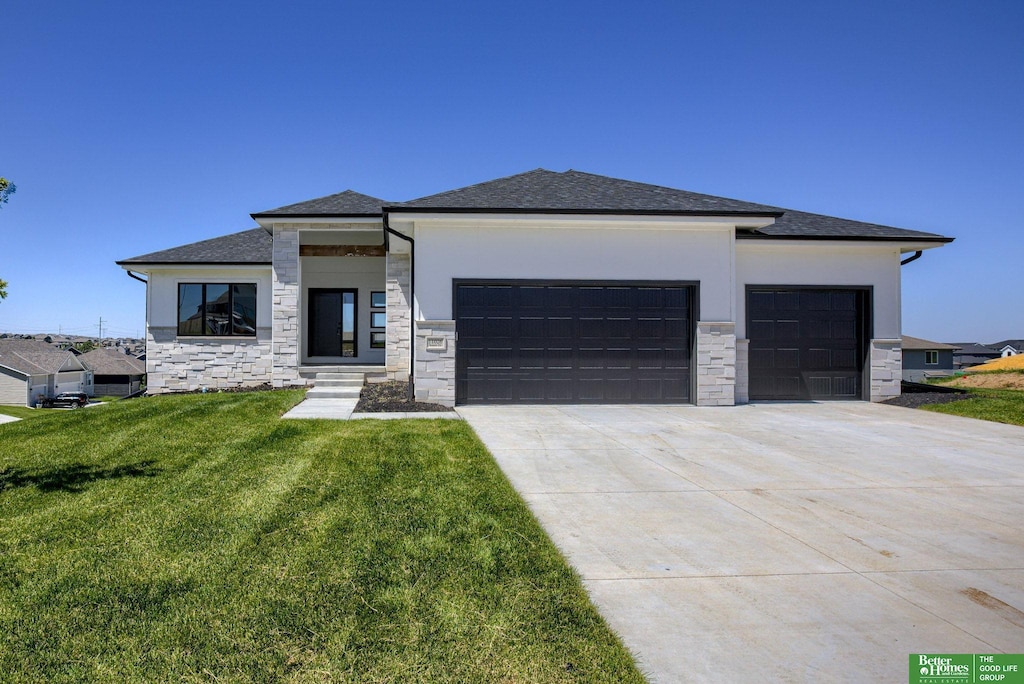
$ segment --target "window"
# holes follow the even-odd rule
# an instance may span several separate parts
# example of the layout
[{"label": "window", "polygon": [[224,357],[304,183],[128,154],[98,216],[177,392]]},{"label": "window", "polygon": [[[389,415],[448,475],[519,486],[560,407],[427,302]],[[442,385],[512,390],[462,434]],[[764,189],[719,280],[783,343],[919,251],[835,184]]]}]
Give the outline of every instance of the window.
[{"label": "window", "polygon": [[938,365],[938,351],[934,350],[926,350],[925,353],[925,363],[928,365]]},{"label": "window", "polygon": [[[376,349],[382,349],[386,347],[386,311],[375,310],[370,313],[371,319],[370,347]],[[371,308],[376,309],[382,309],[386,308],[386,296],[384,292],[371,292]]]},{"label": "window", "polygon": [[190,336],[256,336],[256,285],[252,283],[233,284],[223,283],[180,283],[178,297],[178,334]]}]

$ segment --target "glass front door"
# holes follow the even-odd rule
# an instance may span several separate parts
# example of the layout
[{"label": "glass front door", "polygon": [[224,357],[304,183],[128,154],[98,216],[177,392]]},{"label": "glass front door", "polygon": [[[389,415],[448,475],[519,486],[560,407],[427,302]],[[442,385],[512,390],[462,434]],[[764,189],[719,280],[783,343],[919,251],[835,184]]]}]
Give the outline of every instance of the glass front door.
[{"label": "glass front door", "polygon": [[309,334],[308,357],[355,357],[357,353],[356,315],[357,291],[338,289],[309,289]]}]

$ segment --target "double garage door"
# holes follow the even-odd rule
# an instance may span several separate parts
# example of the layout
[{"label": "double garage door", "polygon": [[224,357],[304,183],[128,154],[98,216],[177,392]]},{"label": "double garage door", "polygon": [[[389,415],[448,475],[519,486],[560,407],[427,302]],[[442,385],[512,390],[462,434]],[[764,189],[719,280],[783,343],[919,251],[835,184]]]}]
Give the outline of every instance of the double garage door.
[{"label": "double garage door", "polygon": [[[692,347],[696,285],[685,282],[474,281],[454,283],[456,333],[456,402],[460,404],[505,403],[687,403],[691,401]],[[864,394],[864,372],[870,322],[869,289],[857,288],[793,287],[748,287],[747,292],[747,333],[749,340],[749,393],[751,400],[861,399]]]},{"label": "double garage door", "polygon": [[488,282],[457,282],[454,287],[456,331],[456,403],[689,403],[693,288],[689,283],[532,281]]}]

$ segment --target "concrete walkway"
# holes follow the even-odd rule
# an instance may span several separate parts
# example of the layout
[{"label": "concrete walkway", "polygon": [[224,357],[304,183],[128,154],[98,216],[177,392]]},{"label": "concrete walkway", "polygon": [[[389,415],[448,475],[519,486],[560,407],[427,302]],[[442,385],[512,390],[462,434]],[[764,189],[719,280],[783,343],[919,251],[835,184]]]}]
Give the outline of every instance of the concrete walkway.
[{"label": "concrete walkway", "polygon": [[729,408],[667,407],[472,407],[459,408],[579,574],[597,606],[654,682],[829,681],[907,681],[909,653],[1021,653],[1024,639],[1024,428],[858,402],[843,403],[759,404]]},{"label": "concrete walkway", "polygon": [[18,421],[22,419],[4,414],[0,414],[0,424]]},{"label": "concrete walkway", "polygon": [[331,420],[374,419],[378,420],[414,418],[421,419],[439,418],[444,419],[461,419],[460,415],[454,411],[448,412],[411,412],[355,413],[354,410],[358,402],[358,398],[313,398],[304,400],[281,417],[285,419],[327,419]]}]

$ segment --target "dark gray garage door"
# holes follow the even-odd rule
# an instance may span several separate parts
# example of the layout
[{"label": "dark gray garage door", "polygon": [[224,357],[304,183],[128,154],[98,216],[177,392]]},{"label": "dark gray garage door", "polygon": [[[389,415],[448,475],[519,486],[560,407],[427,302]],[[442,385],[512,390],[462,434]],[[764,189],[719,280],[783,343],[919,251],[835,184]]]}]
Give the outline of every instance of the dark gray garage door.
[{"label": "dark gray garage door", "polygon": [[859,399],[863,397],[863,373],[869,326],[868,289],[802,288],[747,288],[747,312],[749,347],[749,395],[752,400],[789,399]]},{"label": "dark gray garage door", "polygon": [[690,401],[691,314],[692,286],[685,283],[599,283],[518,281],[514,282],[459,282],[455,283],[456,357],[456,403],[675,403]]}]

